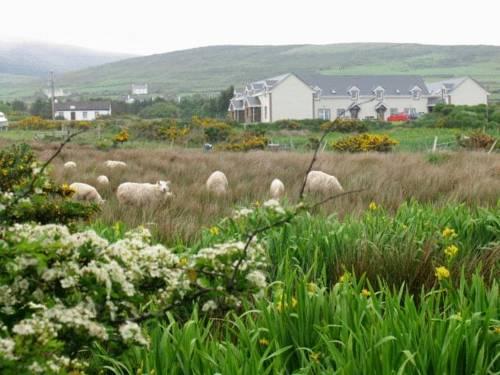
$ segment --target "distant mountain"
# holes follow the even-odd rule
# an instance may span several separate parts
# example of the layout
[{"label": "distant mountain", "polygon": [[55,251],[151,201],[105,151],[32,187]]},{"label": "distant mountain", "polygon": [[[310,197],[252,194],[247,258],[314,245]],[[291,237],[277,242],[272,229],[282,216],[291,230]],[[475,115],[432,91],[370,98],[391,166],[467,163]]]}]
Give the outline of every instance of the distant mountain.
[{"label": "distant mountain", "polygon": [[[199,48],[141,57],[137,57],[67,73],[58,77],[57,85],[76,93],[92,96],[119,96],[127,93],[131,83],[148,83],[151,92],[166,95],[173,95],[220,90],[231,85],[239,87],[250,81],[288,72],[305,73],[319,73],[336,75],[349,74],[418,74],[430,81],[456,76],[469,75],[476,79],[488,89],[496,100],[500,100],[500,47],[480,45],[472,46],[445,46],[410,44],[368,43],[351,44],[261,46],[216,46]],[[0,96],[4,92],[0,84]]]},{"label": "distant mountain", "polygon": [[46,77],[49,71],[54,71],[57,73],[63,73],[108,63],[132,57],[132,55],[120,54],[103,52],[82,48],[70,46],[35,42],[12,42],[0,41],[0,74],[42,77]]}]

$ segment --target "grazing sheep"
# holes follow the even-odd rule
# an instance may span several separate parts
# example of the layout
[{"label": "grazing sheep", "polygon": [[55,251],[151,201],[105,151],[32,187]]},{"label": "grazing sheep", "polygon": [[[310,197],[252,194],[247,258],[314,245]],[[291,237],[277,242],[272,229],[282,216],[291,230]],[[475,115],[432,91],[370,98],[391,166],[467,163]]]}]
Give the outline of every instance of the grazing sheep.
[{"label": "grazing sheep", "polygon": [[335,194],[340,193],[344,191],[341,185],[335,176],[329,175],[321,171],[310,171],[307,176],[305,191],[307,193]]},{"label": "grazing sheep", "polygon": [[140,207],[145,205],[163,203],[165,200],[173,195],[170,191],[170,181],[159,181],[155,184],[145,183],[137,183],[127,182],[119,185],[116,194],[120,204],[126,204]]},{"label": "grazing sheep", "polygon": [[109,186],[109,180],[107,176],[103,175],[99,176],[98,175],[97,180],[96,178],[98,184],[103,187]]},{"label": "grazing sheep", "polygon": [[75,170],[77,166],[75,162],[71,161],[69,161],[63,164],[65,165],[63,166],[65,171],[74,170]]},{"label": "grazing sheep", "polygon": [[206,182],[206,186],[208,191],[217,195],[225,195],[228,190],[228,181],[225,174],[220,171],[214,171],[209,177]]},{"label": "grazing sheep", "polygon": [[105,163],[105,166],[111,169],[120,168],[126,168],[127,166],[126,162],[120,161],[107,160]]},{"label": "grazing sheep", "polygon": [[70,185],[70,188],[74,190],[73,199],[81,201],[88,201],[100,204],[104,203],[104,201],[98,192],[93,186],[83,183],[75,182]]},{"label": "grazing sheep", "polygon": [[278,179],[274,179],[271,184],[270,187],[270,192],[271,198],[278,200],[284,195],[285,191],[285,187],[282,181]]}]

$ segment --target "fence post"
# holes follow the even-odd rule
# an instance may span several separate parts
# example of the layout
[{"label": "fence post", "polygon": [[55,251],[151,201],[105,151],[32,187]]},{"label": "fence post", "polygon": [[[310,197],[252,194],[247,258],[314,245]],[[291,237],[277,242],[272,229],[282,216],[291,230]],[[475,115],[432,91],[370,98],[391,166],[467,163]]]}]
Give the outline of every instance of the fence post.
[{"label": "fence post", "polygon": [[495,140],[488,152],[488,154],[492,154],[490,153],[494,150],[498,140]]},{"label": "fence post", "polygon": [[437,148],[437,144],[438,138],[439,137],[435,136],[433,145],[432,150],[432,152],[435,152]]}]

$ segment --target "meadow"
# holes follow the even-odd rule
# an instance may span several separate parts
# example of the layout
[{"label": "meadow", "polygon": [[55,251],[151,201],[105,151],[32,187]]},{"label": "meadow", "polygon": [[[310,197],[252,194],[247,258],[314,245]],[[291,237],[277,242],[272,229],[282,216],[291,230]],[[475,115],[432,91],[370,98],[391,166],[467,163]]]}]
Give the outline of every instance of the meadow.
[{"label": "meadow", "polygon": [[[76,181],[94,184],[98,174],[110,176],[110,188],[100,190],[106,201],[97,214],[69,225],[73,243],[75,253],[80,255],[78,268],[63,256],[60,243],[37,245],[36,238],[6,248],[0,240],[0,285],[9,285],[27,300],[43,304],[48,312],[64,303],[70,316],[91,298],[99,308],[90,309],[75,328],[65,318],[60,335],[42,344],[18,328],[30,320],[15,321],[0,301],[0,320],[6,327],[0,335],[0,370],[9,375],[40,366],[44,373],[181,374],[494,374],[500,373],[500,155],[467,151],[409,152],[426,129],[399,129],[409,146],[391,153],[338,153],[327,150],[320,152],[314,168],[337,176],[346,191],[364,189],[308,210],[303,208],[325,197],[309,196],[301,203],[298,193],[313,153],[304,146],[297,151],[207,152],[155,142],[131,141],[117,148],[99,151],[89,133],[66,146],[49,168],[48,176],[58,186]],[[124,181],[152,182],[170,179],[174,197],[164,205],[141,208],[120,207],[114,195],[117,186]],[[258,261],[247,259],[238,276],[238,260],[221,251],[236,241],[246,242],[255,230],[255,242],[264,251]],[[32,140],[33,131],[15,131],[0,139],[1,148],[28,139],[39,160],[48,160],[59,144]],[[223,170],[229,181],[229,194],[216,198],[205,191],[205,180],[215,170]],[[268,202],[270,181],[279,177],[286,185],[286,196],[279,206]],[[37,300],[39,294],[19,291],[19,280],[25,278],[57,299]],[[11,267],[32,251],[42,261],[36,270]],[[150,248],[127,232],[141,225],[151,231]],[[103,165],[105,160],[123,160],[128,164],[126,170],[109,172]],[[102,262],[101,276],[93,279],[77,270]],[[19,314],[45,322],[45,315],[31,311],[19,302]],[[86,320],[106,328],[107,338],[93,336]],[[42,276],[68,262],[60,281]],[[161,245],[168,248],[170,264],[163,258],[152,258]],[[167,289],[172,293],[173,302],[162,307],[161,298]],[[132,283],[138,294],[126,295],[124,278]],[[71,160],[77,163],[76,171],[65,171],[62,163]],[[104,271],[109,272],[111,293],[106,297]],[[8,247],[17,244],[6,232],[2,232]],[[188,280],[182,283],[170,280],[185,272]],[[166,279],[154,276],[162,266]],[[443,138],[454,130],[438,129]],[[73,361],[59,365],[64,356]],[[107,267],[110,255],[117,261]],[[6,355],[17,354],[17,362]],[[76,279],[69,288],[63,284]]]}]

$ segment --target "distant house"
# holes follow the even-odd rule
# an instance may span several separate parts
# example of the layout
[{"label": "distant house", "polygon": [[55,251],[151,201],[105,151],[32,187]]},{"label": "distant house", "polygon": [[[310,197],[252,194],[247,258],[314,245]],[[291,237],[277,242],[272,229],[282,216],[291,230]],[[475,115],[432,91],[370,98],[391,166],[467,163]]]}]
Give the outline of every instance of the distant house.
[{"label": "distant house", "polygon": [[131,94],[134,95],[147,95],[149,91],[148,88],[148,84],[132,84],[131,87]]},{"label": "distant house", "polygon": [[426,84],[421,77],[400,75],[396,76],[341,76],[309,75],[299,76],[292,73],[282,75],[248,84],[242,92],[236,92],[229,106],[229,112],[233,120],[243,122],[271,122],[284,119],[310,119],[319,118],[325,120],[332,120],[338,117],[362,119],[368,118],[384,120],[390,115],[404,112],[410,114],[427,113],[427,99],[429,95]]},{"label": "distant house", "polygon": [[427,84],[427,87],[431,95],[430,107],[438,103],[442,103],[458,105],[469,105],[488,104],[488,98],[489,92],[482,87],[477,81],[469,77],[460,77]]},{"label": "distant house", "polygon": [[55,117],[70,121],[92,121],[103,116],[107,116],[112,114],[111,104],[107,102],[94,101],[96,102],[77,102],[55,103]]},{"label": "distant house", "polygon": [[[71,95],[71,93],[64,90],[64,89],[63,89],[58,88],[54,89],[54,97],[56,98],[61,97],[65,97]],[[52,98],[52,93],[50,89],[44,89],[43,92],[46,97],[50,99]]]}]

